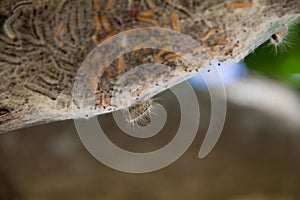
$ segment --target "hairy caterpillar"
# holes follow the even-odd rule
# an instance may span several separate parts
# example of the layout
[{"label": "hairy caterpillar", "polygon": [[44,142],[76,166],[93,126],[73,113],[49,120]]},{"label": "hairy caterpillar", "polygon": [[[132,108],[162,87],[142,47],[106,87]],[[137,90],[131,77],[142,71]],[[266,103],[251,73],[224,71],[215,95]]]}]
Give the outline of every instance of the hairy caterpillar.
[{"label": "hairy caterpillar", "polygon": [[153,109],[154,110],[157,103],[155,99],[149,99],[151,100],[144,101],[137,105],[129,107],[126,114],[127,114],[126,119],[129,123],[135,124],[142,127],[145,126],[149,125],[151,122],[150,114],[153,113]]},{"label": "hairy caterpillar", "polygon": [[18,12],[21,11],[24,6],[30,5],[33,3],[31,2],[21,2],[19,3],[12,8],[10,12],[11,14],[11,15],[5,22],[3,26],[4,31],[7,36],[8,37],[12,40],[16,40],[17,36],[16,35],[12,29],[11,24],[11,22],[17,20],[15,19],[20,16],[13,15],[13,14]]},{"label": "hairy caterpillar", "polygon": [[292,44],[291,40],[293,39],[291,30],[296,23],[288,23],[284,25],[282,25],[282,26],[279,30],[272,34],[269,40],[269,45],[272,45],[274,48],[274,53],[278,55],[279,51],[284,52],[286,52],[288,48],[288,47],[292,46]]},{"label": "hairy caterpillar", "polygon": [[5,33],[7,36],[8,37],[12,40],[16,40],[16,36],[12,29],[11,28],[10,24],[9,23],[9,18],[4,24],[3,28]]}]

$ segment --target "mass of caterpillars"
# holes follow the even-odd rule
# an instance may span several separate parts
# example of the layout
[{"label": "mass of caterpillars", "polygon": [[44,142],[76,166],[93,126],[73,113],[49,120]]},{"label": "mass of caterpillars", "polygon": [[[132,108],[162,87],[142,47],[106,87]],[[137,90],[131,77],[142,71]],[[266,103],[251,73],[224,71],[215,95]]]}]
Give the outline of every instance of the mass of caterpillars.
[{"label": "mass of caterpillars", "polygon": [[[48,97],[52,100],[56,100],[62,90],[69,87],[69,84],[72,80],[77,69],[75,59],[80,60],[81,54],[87,55],[88,49],[83,53],[76,48],[72,51],[67,45],[60,45],[60,41],[57,39],[61,34],[66,25],[65,21],[61,21],[56,28],[54,24],[55,20],[55,13],[51,4],[39,5],[35,5],[31,2],[21,2],[12,8],[9,16],[6,20],[3,26],[3,34],[0,30],[0,46],[5,48],[0,48],[0,65],[5,67],[11,71],[6,77],[9,81],[5,82],[2,78],[2,86],[7,85],[5,89],[9,91],[12,90],[10,94],[12,98],[15,92],[14,87],[24,87],[23,96],[25,100],[32,93],[38,93],[44,96]],[[6,71],[1,68],[1,72]]]},{"label": "mass of caterpillars", "polygon": [[[179,20],[178,12],[175,7],[168,15],[165,11],[162,15],[162,24],[156,19],[159,12],[159,8],[150,0],[146,0],[149,10],[138,10],[138,8],[132,1],[128,1],[130,12],[131,18],[137,21],[142,23],[146,26],[154,26],[158,27],[163,26],[170,27],[174,30],[180,32],[181,30]],[[104,9],[109,13],[113,6],[114,0],[108,0],[104,8],[101,8],[97,0],[93,0],[94,10],[95,8],[95,14],[93,18],[95,29],[95,33],[92,37],[92,39],[96,45],[100,44],[104,40],[118,33],[118,30],[114,30],[113,26],[110,24],[105,15],[99,15],[100,9]],[[117,59],[115,68],[108,66],[105,71],[107,77],[114,77],[123,72],[125,68],[125,59],[123,54]],[[163,63],[167,59],[174,62],[178,57],[177,55],[169,52],[166,52],[162,50],[153,51],[153,61],[157,63]],[[101,102],[100,106],[104,108],[109,105],[111,94],[100,91],[100,95],[99,102]],[[136,24],[131,26],[122,28],[125,31],[139,27]],[[136,53],[140,50],[138,46],[132,50],[132,54]],[[104,32],[108,33],[105,38],[98,37]],[[147,105],[146,103],[141,105]]]},{"label": "mass of caterpillars", "polygon": [[[132,1],[128,1],[128,7],[130,7],[131,13],[131,17],[137,21],[147,24],[150,26],[162,26],[169,27],[176,31],[181,32],[181,28],[179,19],[178,12],[183,12],[190,16],[190,12],[182,6],[174,4],[171,0],[166,0],[166,3],[174,7],[170,13],[164,12],[161,15],[161,19],[159,22],[154,16],[158,14],[159,8],[150,0],[146,0],[149,10],[145,10],[139,11]],[[95,32],[90,39],[97,45],[108,38],[118,33],[118,30],[115,30],[113,25],[111,25],[106,15],[100,14],[103,13],[103,9],[108,13],[112,10],[115,2],[115,0],[108,0],[104,7],[101,7],[98,0],[93,0],[94,11],[93,21],[95,28]],[[153,58],[154,62],[162,64],[164,62],[168,61],[174,63],[180,59],[178,55],[171,52],[167,52],[163,50],[158,50],[153,52]],[[224,38],[216,41],[213,47],[201,47],[206,51],[207,51],[212,58],[221,54],[229,55],[232,53],[234,46],[221,52],[218,46],[221,45],[225,45],[229,42]],[[147,110],[147,106],[151,104],[142,102],[140,106],[129,108],[129,121],[137,121],[134,119],[139,119],[143,116],[146,117],[144,110]],[[117,60],[115,70],[113,70],[111,66],[108,66],[105,71],[107,77],[113,77],[122,73],[125,67],[125,59],[122,54]],[[106,108],[109,104],[112,97],[110,91],[100,91],[98,94],[98,102],[101,107]],[[238,3],[228,3],[227,5],[228,9],[247,8],[252,6],[252,2],[243,3],[242,1]],[[220,30],[216,28],[212,28],[202,36],[200,40],[205,41],[215,34],[217,34]],[[55,38],[59,34],[65,24],[61,22],[54,31],[53,35]],[[128,27],[124,27],[123,30],[124,31],[136,28],[139,26],[133,25]],[[180,72],[187,71],[184,67],[178,67],[176,70]],[[101,37],[103,33],[107,33],[105,37]],[[138,47],[134,48],[138,50]],[[134,54],[135,50],[132,51]]]},{"label": "mass of caterpillars", "polygon": [[[143,26],[151,26],[168,27],[181,33],[183,29],[180,22],[180,16],[185,15],[188,17],[192,17],[191,11],[183,6],[175,3],[171,0],[165,0],[162,4],[171,8],[167,13],[158,3],[151,0],[147,0],[143,1],[148,9],[149,10],[141,9],[136,3],[136,1],[131,0],[125,1],[129,10],[130,20],[137,22],[124,27],[120,30],[109,20],[110,15],[117,14],[112,11],[120,2],[113,0],[108,0],[103,4],[96,0],[92,0],[92,9],[94,10],[92,18],[95,32],[92,34],[90,39],[97,45],[106,39],[118,33],[118,32],[132,29]],[[72,32],[76,40],[80,40],[81,36],[85,33],[75,33],[73,29],[69,27],[70,22],[63,18],[61,18],[51,32],[54,39],[60,38],[68,30]],[[213,46],[203,46],[202,48],[209,53],[212,58],[221,54],[230,55],[234,47],[220,51],[218,46],[227,44],[228,42],[225,37],[217,40]],[[167,59],[168,62],[173,63],[181,59],[173,53],[160,50],[158,50],[153,52],[153,60],[158,63],[165,63]],[[126,69],[126,65],[124,56],[120,56],[116,62],[116,67],[107,67],[105,74],[108,79],[123,73]],[[109,90],[105,91],[100,91],[99,105],[104,108],[110,103],[111,94]],[[14,15],[5,23],[4,27],[6,35],[12,40],[16,40],[16,35],[10,25],[10,21],[14,21],[13,17],[18,17]],[[78,19],[84,18],[83,6],[75,4],[71,12],[69,20],[77,21],[73,18],[74,14],[79,9],[78,15],[82,15],[82,17],[78,17]],[[237,3],[228,3],[227,5],[228,9],[246,8],[252,6],[252,3],[246,3],[241,2]],[[200,39],[204,42],[220,31],[218,28],[211,28],[208,32],[204,33]],[[57,9],[60,15],[63,11],[63,7],[67,4],[73,4],[73,2],[66,0],[59,2]],[[13,8],[16,13],[18,9],[22,9],[32,3],[22,3]],[[60,63],[52,56],[48,56],[54,60],[52,63],[57,65],[61,68]],[[177,67],[178,72],[187,71],[184,67]],[[86,25],[80,21],[75,24],[76,25],[84,27]],[[49,95],[53,100],[57,98],[57,94]],[[40,93],[44,93],[42,89],[38,88],[35,90]],[[43,40],[45,36],[42,34],[38,36]],[[193,1],[189,0],[189,5],[193,5]],[[78,28],[78,30],[84,30],[84,28]],[[47,9],[47,4],[43,9]],[[34,8],[32,12],[37,12]],[[73,64],[70,60],[70,66]],[[65,52],[61,49],[62,54]],[[51,90],[47,92],[51,94]],[[41,31],[37,30],[38,34]],[[31,85],[34,86],[35,82]],[[81,57],[78,54],[77,57]],[[76,5],[78,8],[75,9]]]}]

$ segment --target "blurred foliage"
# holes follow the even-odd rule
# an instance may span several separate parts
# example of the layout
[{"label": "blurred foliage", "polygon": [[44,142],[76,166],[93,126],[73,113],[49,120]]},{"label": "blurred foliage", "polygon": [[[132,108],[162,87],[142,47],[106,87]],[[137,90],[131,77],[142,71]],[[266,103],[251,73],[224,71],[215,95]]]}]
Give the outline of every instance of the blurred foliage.
[{"label": "blurred foliage", "polygon": [[270,45],[270,41],[267,41],[262,45],[258,48],[251,54],[245,58],[245,62],[249,69],[263,74],[283,82],[294,88],[300,89],[300,23],[289,28],[287,39],[288,44],[286,45],[287,49],[285,50],[279,50],[277,54],[274,46]]}]

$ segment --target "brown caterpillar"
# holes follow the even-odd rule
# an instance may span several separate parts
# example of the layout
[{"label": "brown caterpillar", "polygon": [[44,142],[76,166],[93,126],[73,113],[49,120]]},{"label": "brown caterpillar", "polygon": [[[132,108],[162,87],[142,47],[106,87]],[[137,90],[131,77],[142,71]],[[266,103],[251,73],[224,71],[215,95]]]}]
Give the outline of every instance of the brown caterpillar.
[{"label": "brown caterpillar", "polygon": [[151,122],[150,114],[154,112],[153,111],[157,103],[154,99],[149,99],[151,100],[144,101],[139,104],[140,105],[135,105],[128,108],[127,113],[126,120],[130,123],[143,127],[149,125]]},{"label": "brown caterpillar", "polygon": [[16,39],[16,35],[12,29],[11,25],[11,21],[15,20],[15,18],[13,18],[13,13],[15,13],[22,9],[25,6],[31,5],[33,3],[31,2],[21,2],[19,3],[13,7],[11,11],[10,10],[11,14],[11,18],[10,16],[5,22],[3,28],[5,33],[11,40],[15,40]]}]

